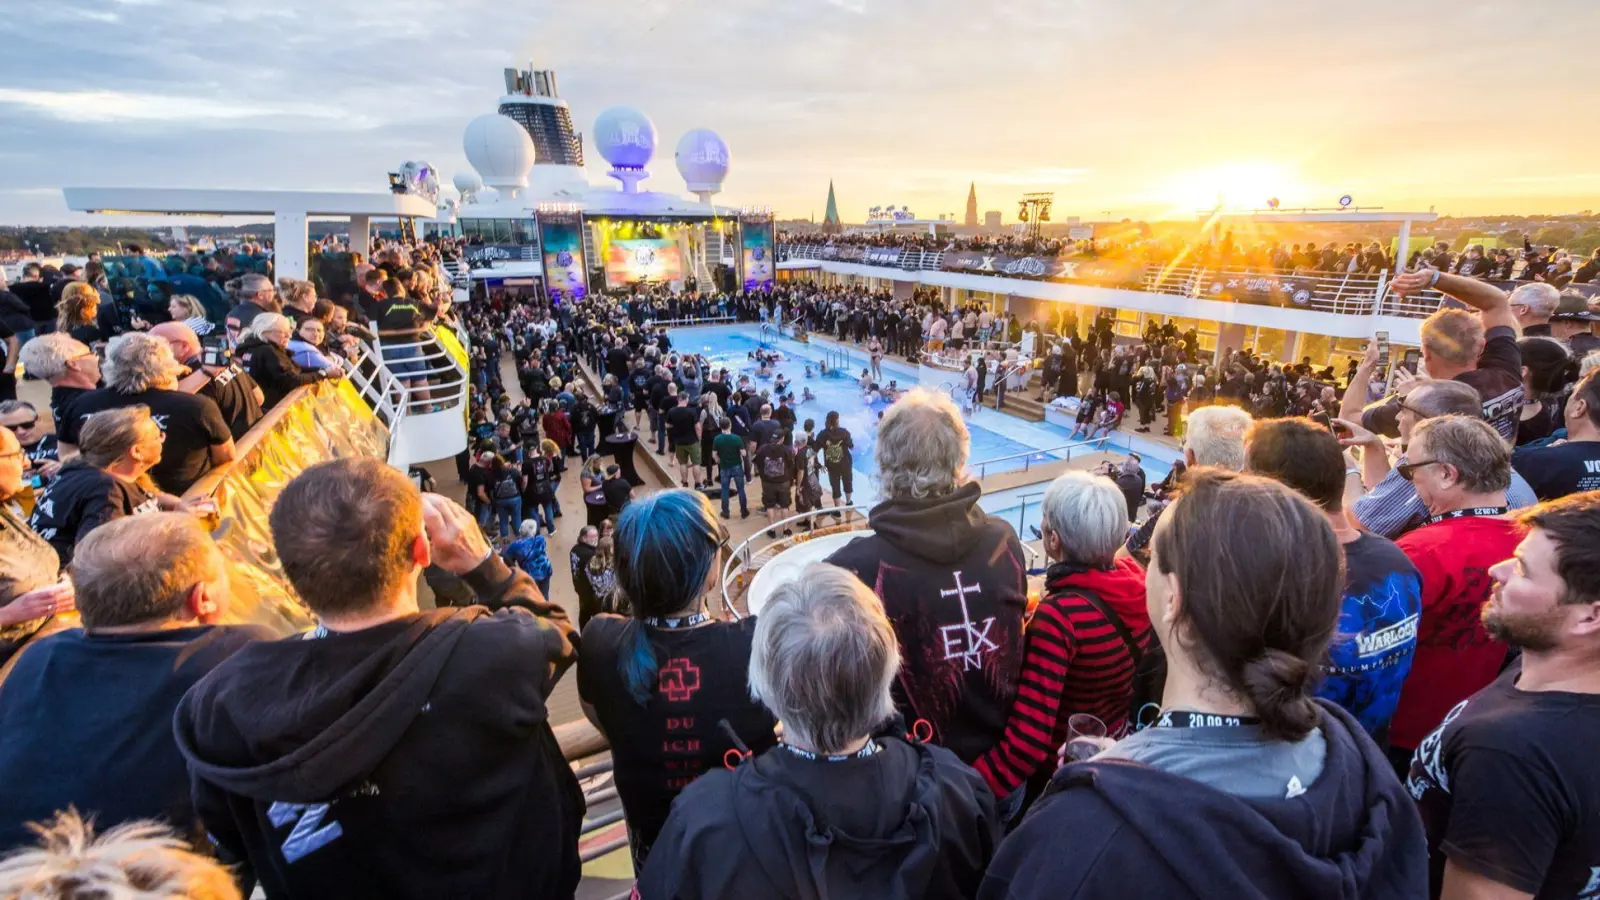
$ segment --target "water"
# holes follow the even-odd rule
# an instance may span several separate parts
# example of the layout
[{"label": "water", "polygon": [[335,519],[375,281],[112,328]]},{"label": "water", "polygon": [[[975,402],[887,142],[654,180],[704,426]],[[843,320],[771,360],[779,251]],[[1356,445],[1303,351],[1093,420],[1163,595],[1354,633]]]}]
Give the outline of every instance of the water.
[{"label": "water", "polygon": [[[875,444],[878,419],[888,403],[868,404],[861,396],[858,379],[861,372],[817,374],[826,348],[785,339],[769,340],[768,344],[781,352],[784,358],[774,366],[770,377],[757,376],[757,364],[748,355],[762,345],[754,325],[700,327],[670,331],[676,350],[703,354],[714,368],[727,367],[735,384],[740,375],[749,375],[758,388],[775,392],[776,375],[783,374],[798,397],[808,387],[817,399],[794,404],[797,418],[802,425],[807,418],[814,419],[819,432],[828,411],[840,413],[840,425],[850,431],[855,443],[854,465],[858,478],[876,476]],[[968,422],[970,441],[969,459],[974,461],[1025,453],[1037,448]],[[902,390],[918,385],[917,370],[885,359],[882,365],[884,386],[893,379]],[[987,467],[988,473],[1021,467],[1024,461],[1020,459]],[[813,378],[804,377],[807,364],[812,368]],[[1055,446],[1066,441],[1056,440],[1044,446]],[[856,358],[865,359],[865,354],[855,351]]]},{"label": "water", "polygon": [[[855,442],[854,459],[856,502],[869,504],[875,499],[877,466],[874,454],[879,413],[888,407],[886,403],[870,405],[861,397],[858,378],[868,356],[859,348],[848,348],[857,365],[854,371],[823,376],[817,373],[830,345],[769,338],[765,344],[784,354],[769,377],[759,377],[750,353],[762,345],[759,326],[752,324],[669,329],[676,350],[703,354],[714,368],[727,367],[735,384],[740,375],[749,375],[757,388],[775,391],[776,374],[783,373],[797,397],[808,387],[817,399],[794,404],[798,422],[813,419],[819,432],[828,411],[838,411],[841,425],[850,431]],[[1069,456],[1067,451],[1051,450],[1070,443],[1071,428],[1051,422],[1033,424],[993,410],[981,409],[965,420],[970,434],[969,462],[974,475],[980,474],[976,463],[1038,450],[1036,454],[982,465],[982,474],[986,476]],[[1043,483],[985,495],[982,508],[1011,522],[1025,540],[1032,539],[1028,526],[1039,524],[1038,497],[1021,498],[1044,491]],[[1179,451],[1139,436],[1119,432],[1108,447],[1119,454],[1130,447],[1141,454],[1149,482],[1162,479]],[[904,390],[918,385],[918,368],[886,358],[882,364],[884,386],[891,378]],[[804,373],[808,362],[814,375],[808,379]],[[959,376],[950,372],[947,381],[954,382]]]}]

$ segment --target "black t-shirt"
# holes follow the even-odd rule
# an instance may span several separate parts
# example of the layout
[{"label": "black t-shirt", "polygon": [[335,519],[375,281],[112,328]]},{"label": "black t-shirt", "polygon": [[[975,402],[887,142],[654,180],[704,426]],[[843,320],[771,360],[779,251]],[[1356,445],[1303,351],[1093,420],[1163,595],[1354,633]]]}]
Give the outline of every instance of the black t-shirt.
[{"label": "black t-shirt", "polygon": [[7,679],[12,689],[0,696],[0,734],[27,735],[27,740],[0,740],[0,775],[7,787],[0,795],[0,854],[36,841],[22,823],[46,819],[70,802],[96,813],[96,825],[106,829],[133,819],[158,818],[173,824],[186,838],[197,825],[186,766],[172,735],[173,711],[188,688],[248,642],[274,638],[266,629],[252,625],[186,627],[139,634],[87,634],[81,629],[69,630],[32,643]]},{"label": "black t-shirt", "polygon": [[765,484],[786,484],[794,478],[794,460],[793,453],[789,448],[777,443],[762,445],[752,457],[752,466]]},{"label": "black t-shirt", "polygon": [[628,501],[632,488],[631,483],[625,478],[619,477],[605,479],[602,484],[602,491],[609,508],[615,513],[620,511]]},{"label": "black t-shirt", "polygon": [[[258,387],[252,377],[235,361],[231,361],[198,390],[197,394],[211,399],[217,406],[235,440],[240,439],[264,414],[256,396]],[[191,362],[189,367],[198,369],[198,362]]]},{"label": "black t-shirt", "polygon": [[770,418],[755,421],[750,427],[750,439],[760,447],[769,445],[776,442],[783,429],[780,423]]},{"label": "black t-shirt", "polygon": [[817,441],[821,446],[820,455],[825,465],[830,468],[848,467],[852,461],[851,449],[854,442],[848,430],[839,427],[824,428],[817,436]]},{"label": "black t-shirt", "polygon": [[717,396],[720,407],[725,410],[728,408],[728,402],[731,395],[731,389],[727,384],[721,381],[706,382],[703,390],[711,392]]},{"label": "black t-shirt", "polygon": [[[76,418],[73,406],[81,398],[91,393],[90,389],[75,387],[66,387],[58,386],[52,387],[49,405],[51,413],[58,435],[60,435],[65,423]],[[73,441],[63,438],[68,444]]]},{"label": "black t-shirt", "polygon": [[32,463],[37,464],[58,460],[59,456],[57,436],[52,434],[43,436],[38,442],[31,445],[23,445],[24,454]]},{"label": "black t-shirt", "polygon": [[1539,500],[1552,500],[1575,493],[1600,489],[1600,441],[1569,441],[1564,443],[1535,448],[1518,448],[1512,456],[1513,467],[1532,487]]},{"label": "black t-shirt", "polygon": [[55,548],[63,569],[71,563],[76,543],[100,525],[125,516],[159,510],[156,498],[139,487],[80,461],[74,461],[63,468],[41,494],[29,519],[29,526]]},{"label": "black t-shirt", "polygon": [[[1479,393],[1484,418],[1509,442],[1515,442],[1524,398],[1521,372],[1522,362],[1515,331],[1509,327],[1499,326],[1487,330],[1485,346],[1479,357],[1476,370],[1456,375],[1453,380],[1469,385]],[[1397,420],[1399,405],[1397,397],[1391,397],[1364,408],[1361,424],[1370,431],[1392,437],[1399,435]]]},{"label": "black t-shirt", "polygon": [[54,321],[57,316],[56,303],[52,296],[50,286],[42,281],[24,281],[15,283],[10,286],[10,291],[26,303],[35,322]]},{"label": "black t-shirt", "polygon": [[1432,860],[1432,896],[1438,897],[1446,858],[1463,868],[1541,900],[1592,898],[1600,888],[1600,768],[1594,764],[1594,748],[1600,740],[1600,695],[1553,691],[1528,693],[1515,687],[1522,670],[1519,663],[1447,714],[1439,728],[1422,741],[1413,760],[1406,787],[1418,803],[1427,830]]},{"label": "black t-shirt", "polygon": [[697,443],[699,438],[696,432],[696,426],[699,420],[699,411],[693,407],[685,405],[678,405],[666,411],[666,423],[673,446],[684,446]]},{"label": "black t-shirt", "polygon": [[[775,744],[773,716],[748,696],[747,677],[755,617],[735,622],[716,621],[687,630],[656,628],[615,615],[597,615],[583,630],[583,654],[578,667],[578,695],[592,706],[613,749],[614,775],[630,828],[644,855],[654,842],[678,793],[702,773],[724,765],[723,756],[734,745],[719,724],[724,719],[751,751],[759,754]],[[634,630],[643,627],[657,664],[658,680],[647,704],[640,706],[629,693],[619,663],[632,653]]]},{"label": "black t-shirt", "polygon": [[526,458],[522,465],[522,473],[526,479],[526,488],[527,496],[536,502],[549,502],[555,499],[556,475],[554,466],[550,459],[541,455],[534,455]]},{"label": "black t-shirt", "polygon": [[188,394],[177,390],[153,389],[133,394],[123,394],[105,388],[86,395],[73,404],[74,417],[57,425],[61,441],[77,445],[83,422],[94,413],[142,404],[148,406],[153,419],[166,435],[161,462],[151,469],[151,476],[163,491],[180,495],[211,467],[210,448],[227,443],[233,436],[216,403],[208,397]]}]

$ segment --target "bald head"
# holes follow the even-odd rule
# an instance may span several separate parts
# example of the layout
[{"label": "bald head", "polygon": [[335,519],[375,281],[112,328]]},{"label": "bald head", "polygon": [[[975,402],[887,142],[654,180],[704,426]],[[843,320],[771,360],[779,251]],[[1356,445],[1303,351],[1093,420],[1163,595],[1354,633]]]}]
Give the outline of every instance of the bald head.
[{"label": "bald head", "polygon": [[167,343],[172,350],[174,357],[180,361],[186,362],[193,359],[201,354],[202,346],[198,337],[191,327],[181,322],[171,321],[155,325],[149,330],[149,334]]}]

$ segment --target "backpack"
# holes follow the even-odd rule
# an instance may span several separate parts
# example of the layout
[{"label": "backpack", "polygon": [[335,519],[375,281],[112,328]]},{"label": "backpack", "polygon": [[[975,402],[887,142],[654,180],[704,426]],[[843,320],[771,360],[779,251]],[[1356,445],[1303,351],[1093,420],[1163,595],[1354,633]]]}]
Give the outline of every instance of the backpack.
[{"label": "backpack", "polygon": [[516,475],[512,470],[508,469],[496,484],[494,490],[494,499],[499,500],[508,500],[520,496],[520,489]]},{"label": "backpack", "polygon": [[1134,669],[1128,719],[1129,733],[1139,730],[1155,718],[1161,707],[1167,668],[1165,652],[1151,631],[1149,648],[1141,648],[1120,618],[1112,612],[1097,593],[1083,588],[1072,588],[1072,593],[1082,598],[1098,611],[1112,626],[1129,651],[1134,664]]},{"label": "backpack", "polygon": [[834,440],[824,442],[824,458],[827,464],[831,466],[842,463],[844,452],[844,444],[842,440]]},{"label": "backpack", "polygon": [[764,456],[761,465],[761,476],[765,479],[781,481],[788,475],[786,461],[781,453],[775,452]]}]

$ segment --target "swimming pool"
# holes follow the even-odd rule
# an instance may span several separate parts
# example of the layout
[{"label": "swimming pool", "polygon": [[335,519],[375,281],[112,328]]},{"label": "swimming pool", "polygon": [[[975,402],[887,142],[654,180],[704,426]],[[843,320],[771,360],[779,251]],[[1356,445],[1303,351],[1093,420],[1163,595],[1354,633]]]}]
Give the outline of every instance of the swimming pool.
[{"label": "swimming pool", "polygon": [[[758,389],[773,390],[778,374],[785,376],[797,397],[808,387],[816,399],[795,403],[797,420],[813,419],[819,432],[829,411],[838,411],[841,426],[850,431],[855,444],[853,465],[858,475],[870,477],[876,475],[875,447],[878,416],[887,408],[888,403],[869,404],[861,398],[857,373],[830,372],[826,377],[817,374],[827,348],[786,339],[768,339],[766,345],[778,349],[784,357],[774,368],[772,376],[758,376],[756,362],[748,355],[763,344],[757,330],[750,326],[708,326],[669,331],[677,351],[703,354],[714,368],[726,367],[736,383],[740,375],[749,375]],[[970,457],[973,461],[1026,453],[1040,446],[1012,439],[969,421]],[[917,386],[917,370],[885,360],[882,365],[884,380],[894,379],[902,389]],[[988,467],[990,472],[1022,467],[1023,459]],[[1061,445],[1065,440],[1056,440],[1043,446]],[[808,379],[805,374],[808,364],[814,374]],[[855,356],[865,359],[865,354],[856,351]]]}]

